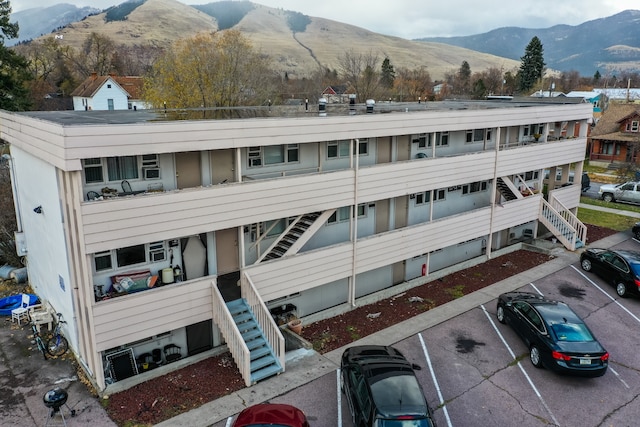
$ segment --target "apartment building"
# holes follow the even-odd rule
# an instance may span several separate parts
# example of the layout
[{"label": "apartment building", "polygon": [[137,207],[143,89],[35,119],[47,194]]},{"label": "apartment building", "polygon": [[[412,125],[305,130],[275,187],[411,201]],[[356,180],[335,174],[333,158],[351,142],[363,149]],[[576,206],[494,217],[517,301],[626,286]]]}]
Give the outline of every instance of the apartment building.
[{"label": "apartment building", "polygon": [[142,379],[153,368],[169,369],[175,360],[189,361],[228,347],[248,385],[286,369],[284,340],[278,324],[289,315],[303,317],[357,306],[361,298],[408,281],[427,282],[434,273],[468,261],[489,258],[493,252],[536,234],[542,226],[572,251],[586,241],[586,228],[575,217],[581,190],[579,185],[558,186],[544,181],[545,169],[566,184],[570,171],[581,177],[588,125],[593,113],[591,104],[540,104],[529,102],[448,102],[343,106],[238,109],[227,112],[234,118],[222,118],[223,112],[122,111],[0,112],[0,135],[11,146],[11,163],[18,227],[16,238],[18,252],[27,259],[29,280],[36,293],[67,321],[64,331],[76,355],[101,391],[130,378]]}]

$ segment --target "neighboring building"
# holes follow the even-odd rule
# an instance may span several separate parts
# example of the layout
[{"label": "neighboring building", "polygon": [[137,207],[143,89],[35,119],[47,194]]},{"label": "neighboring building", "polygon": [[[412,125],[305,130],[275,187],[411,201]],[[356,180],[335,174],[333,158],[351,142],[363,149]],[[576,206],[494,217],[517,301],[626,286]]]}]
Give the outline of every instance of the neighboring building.
[{"label": "neighboring building", "polygon": [[601,115],[605,102],[605,97],[602,93],[594,91],[572,91],[565,95],[569,98],[578,98],[582,99],[586,102],[591,103],[593,107],[594,118],[598,119]]},{"label": "neighboring building", "polygon": [[[67,320],[63,330],[77,356],[101,391],[144,379],[145,370],[178,357],[193,360],[228,348],[248,385],[285,369],[284,340],[278,325],[291,316],[320,319],[350,309],[375,292],[399,292],[514,248],[514,244],[538,234],[539,226],[549,230],[571,251],[586,241],[586,227],[574,216],[582,194],[578,185],[561,186],[543,197],[542,187],[555,188],[556,175],[567,184],[570,172],[581,176],[592,105],[525,102],[388,103],[353,115],[347,106],[328,106],[324,117],[300,107],[247,108],[246,118],[190,120],[164,112],[0,112],[0,136],[11,144],[11,167],[18,221],[17,251],[26,258],[32,289]],[[246,305],[250,306],[261,330],[246,321]],[[231,117],[243,117],[242,109],[233,109]],[[547,168],[554,182],[543,183]]]},{"label": "neighboring building", "polygon": [[78,111],[93,110],[130,110],[145,109],[146,105],[141,98],[143,83],[142,77],[130,76],[117,76],[112,74],[105,76],[98,76],[97,73],[93,73],[72,92],[73,104],[74,110]]},{"label": "neighboring building", "polygon": [[532,97],[541,98],[545,98],[561,97],[565,96],[564,92],[556,91],[552,90],[538,90],[530,95]]},{"label": "neighboring building", "polygon": [[615,103],[620,102],[633,102],[637,103],[640,102],[640,88],[594,88],[593,91],[595,92],[604,94],[606,96],[607,100]]},{"label": "neighboring building", "polygon": [[324,89],[321,95],[326,99],[328,104],[334,104],[338,103],[345,104],[350,102],[350,98],[355,98],[356,95],[354,94],[347,93],[347,85],[331,85]]},{"label": "neighboring building", "polygon": [[640,106],[636,104],[618,103],[610,103],[608,107],[597,122],[591,133],[591,138],[589,158],[591,164],[607,167],[611,164],[620,163],[638,163],[638,156],[640,148]]}]

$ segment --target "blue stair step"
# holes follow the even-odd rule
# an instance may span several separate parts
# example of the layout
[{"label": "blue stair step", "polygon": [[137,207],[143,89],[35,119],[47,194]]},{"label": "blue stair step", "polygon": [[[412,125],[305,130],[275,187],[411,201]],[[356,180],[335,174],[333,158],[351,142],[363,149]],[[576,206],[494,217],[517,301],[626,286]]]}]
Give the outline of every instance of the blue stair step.
[{"label": "blue stair step", "polygon": [[254,339],[250,341],[246,342],[247,348],[248,346],[249,351],[252,351],[258,348],[265,346],[268,348],[266,340],[261,335],[261,337]]},{"label": "blue stair step", "polygon": [[245,342],[247,342],[256,338],[261,337],[263,336],[262,331],[256,328],[250,330],[242,332],[241,334]]},{"label": "blue stair step", "polygon": [[270,366],[255,372],[252,372],[251,377],[251,383],[255,383],[266,378],[273,376],[282,372],[282,370],[278,363]]},{"label": "blue stair step", "polygon": [[272,366],[275,362],[275,358],[273,356],[269,355],[269,356],[262,357],[255,360],[251,361],[250,365],[250,369],[252,373],[257,371],[268,366]]},{"label": "blue stair step", "polygon": [[272,353],[271,349],[267,346],[263,345],[253,350],[250,350],[250,358],[252,361],[263,357],[272,354]]}]

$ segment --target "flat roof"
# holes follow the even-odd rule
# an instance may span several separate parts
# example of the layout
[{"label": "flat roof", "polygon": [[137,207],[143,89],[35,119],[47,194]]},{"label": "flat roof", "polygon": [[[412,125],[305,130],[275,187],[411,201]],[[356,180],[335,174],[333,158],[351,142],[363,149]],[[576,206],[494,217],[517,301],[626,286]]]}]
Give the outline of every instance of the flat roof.
[{"label": "flat roof", "polygon": [[[56,111],[35,111],[14,113],[56,123],[64,126],[118,124],[130,124],[160,121],[193,120],[228,120],[232,119],[312,117],[321,115],[318,104],[302,104],[296,105],[281,105],[246,107],[239,107],[153,110],[149,109],[98,111],[78,111],[74,110]],[[397,112],[409,112],[498,109],[576,103],[573,98],[555,98],[553,102],[541,102],[537,99],[517,98],[513,99],[479,100],[449,100],[433,102],[378,102],[368,110],[366,104],[326,104],[324,116],[337,116],[392,113]]]}]

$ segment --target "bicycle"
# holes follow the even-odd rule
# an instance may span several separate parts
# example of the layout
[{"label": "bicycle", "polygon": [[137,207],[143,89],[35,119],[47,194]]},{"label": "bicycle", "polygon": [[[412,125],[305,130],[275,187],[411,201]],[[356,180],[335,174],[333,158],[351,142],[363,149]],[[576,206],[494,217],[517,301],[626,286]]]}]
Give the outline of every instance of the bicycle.
[{"label": "bicycle", "polygon": [[62,313],[57,313],[58,319],[51,338],[47,342],[46,350],[50,355],[55,357],[60,356],[64,354],[68,351],[68,342],[66,338],[62,335],[61,331],[61,327],[62,323],[67,323],[61,319]]},{"label": "bicycle", "polygon": [[37,327],[33,322],[31,325],[33,333],[34,340],[39,350],[42,354],[45,360],[47,360],[47,354],[45,345],[41,337]]}]

